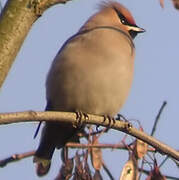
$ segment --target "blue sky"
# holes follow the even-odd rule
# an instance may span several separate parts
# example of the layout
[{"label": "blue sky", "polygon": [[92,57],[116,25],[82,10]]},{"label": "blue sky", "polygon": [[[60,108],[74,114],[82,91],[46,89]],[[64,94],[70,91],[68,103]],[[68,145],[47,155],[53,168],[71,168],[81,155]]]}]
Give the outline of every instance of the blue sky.
[{"label": "blue sky", "polygon": [[[179,12],[174,9],[170,1],[165,0],[165,8],[161,9],[158,0],[152,0],[148,1],[138,0],[133,1],[127,0],[121,0],[120,2],[125,5],[132,13],[138,25],[146,30],[146,32],[137,36],[135,40],[136,49],[135,68],[135,73],[133,85],[129,98],[121,111],[127,118],[140,120],[146,132],[150,133],[156,116],[163,101],[166,100],[168,103],[160,119],[155,137],[168,144],[174,148],[179,150],[178,139],[178,132],[179,122],[178,118],[179,90],[179,84],[178,80],[179,74],[179,47],[178,49],[179,38],[178,34],[179,30]],[[0,112],[12,112],[30,110],[35,110],[39,111],[44,110],[46,104],[45,95],[45,79],[51,63],[56,54],[66,39],[78,31],[81,26],[87,19],[91,15],[97,10],[96,6],[101,0],[74,0],[64,5],[56,5],[45,12],[37,21],[33,26],[24,43],[8,76],[0,93]],[[1,144],[0,153],[0,160],[14,153],[19,153],[31,150],[36,148],[40,137],[34,140],[33,137],[37,124],[35,123],[21,123],[17,124],[0,126],[0,140]],[[7,167],[0,169],[0,179],[9,180],[13,178],[17,179],[36,180],[40,179],[35,175],[35,170],[32,158],[28,158],[19,162],[10,164]],[[127,152],[115,150],[104,151],[104,160],[111,170],[115,178],[118,179],[123,165],[127,160],[128,156]],[[58,150],[56,151],[51,169],[48,175],[41,179],[46,180],[53,179],[56,175],[59,169],[60,159]],[[116,143],[122,141],[123,133],[112,131],[100,141],[106,143]],[[167,174],[179,177],[179,172],[170,159],[160,170]],[[6,2],[1,0],[2,4]]]}]

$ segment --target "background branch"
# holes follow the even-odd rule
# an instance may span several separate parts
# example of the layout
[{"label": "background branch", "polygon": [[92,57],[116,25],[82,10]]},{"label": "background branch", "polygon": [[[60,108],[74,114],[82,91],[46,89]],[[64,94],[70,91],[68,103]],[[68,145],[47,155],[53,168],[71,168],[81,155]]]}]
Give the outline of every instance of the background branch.
[{"label": "background branch", "polygon": [[[81,148],[84,149],[93,148],[110,149],[117,149],[128,150],[127,146],[123,144],[119,143],[121,144],[89,144],[73,143],[70,142],[66,144],[65,147],[72,148],[79,148],[77,149]],[[30,151],[21,153],[17,153],[10,156],[4,159],[0,160],[0,166],[1,168],[6,166],[7,164],[18,161],[19,160],[33,156],[34,156],[35,152],[35,150]],[[156,151],[152,148],[148,147],[148,151],[152,151],[150,152]]]},{"label": "background branch", "polygon": [[41,2],[37,0],[8,0],[1,14],[0,19],[0,87],[1,87],[10,69],[12,64],[24,41],[24,40],[31,28],[33,23],[39,18],[46,9],[58,3],[64,3],[68,1],[69,0],[45,0]]},{"label": "background branch", "polygon": [[167,103],[168,102],[164,101],[157,115],[152,129],[151,136],[153,136],[156,130],[157,125],[159,121],[161,115],[164,109],[167,104]]},{"label": "background branch", "polygon": [[27,152],[19,154],[14,154],[11,156],[2,160],[0,160],[0,167],[4,167],[5,166],[9,163],[13,162],[26,158],[33,156],[35,153],[35,151],[31,151]]}]

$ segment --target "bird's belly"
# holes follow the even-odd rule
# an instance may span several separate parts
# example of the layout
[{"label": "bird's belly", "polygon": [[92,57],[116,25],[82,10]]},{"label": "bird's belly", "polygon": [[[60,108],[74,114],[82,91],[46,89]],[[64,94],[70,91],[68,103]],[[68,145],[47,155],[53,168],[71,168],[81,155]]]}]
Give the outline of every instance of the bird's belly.
[{"label": "bird's belly", "polygon": [[56,81],[56,88],[55,86],[56,92],[52,94],[54,95],[52,101],[56,110],[71,111],[76,111],[80,110],[80,111],[92,114],[104,115],[108,115],[113,116],[118,112],[124,103],[127,97],[129,90],[131,86],[133,69],[132,71],[132,65],[128,66],[122,65],[121,67],[119,63],[115,64],[115,63],[108,66],[102,67],[100,65],[95,67],[89,64],[88,68],[83,67],[77,68],[72,70],[70,74],[61,74],[62,78],[61,81]]},{"label": "bird's belly", "polygon": [[[130,84],[124,84],[120,82],[117,82],[113,84],[109,82],[103,81],[103,79],[98,78],[95,80],[95,84],[92,83],[87,85],[85,81],[86,87],[83,87],[79,85],[77,88],[78,90],[73,93],[73,97],[68,96],[67,99],[68,104],[67,106],[81,111],[84,112],[92,114],[105,115],[109,115],[114,116],[120,109],[124,103],[128,94]],[[84,82],[78,82],[81,84]],[[96,86],[96,83],[98,83],[98,86]]]}]

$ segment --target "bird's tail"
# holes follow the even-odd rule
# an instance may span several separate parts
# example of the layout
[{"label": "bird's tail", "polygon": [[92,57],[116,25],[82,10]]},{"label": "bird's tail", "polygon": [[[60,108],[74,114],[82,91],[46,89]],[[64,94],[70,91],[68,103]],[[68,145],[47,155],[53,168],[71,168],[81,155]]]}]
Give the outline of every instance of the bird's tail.
[{"label": "bird's tail", "polygon": [[51,161],[46,159],[40,158],[36,156],[34,156],[33,162],[36,163],[36,173],[39,177],[47,174],[49,170],[51,165]]},{"label": "bird's tail", "polygon": [[[77,136],[78,128],[72,127],[74,126],[70,123],[49,122],[45,122],[41,135],[40,143],[38,148],[35,153],[34,160],[33,160],[36,164],[36,172],[38,176],[42,176],[48,173],[51,163],[51,159],[53,155],[55,148],[59,148],[57,149],[64,147],[67,142],[79,142],[79,137]],[[48,111],[53,111],[53,106],[48,102],[45,110]],[[42,122],[40,122],[35,133],[34,137],[36,137],[40,127],[41,123]]]},{"label": "bird's tail", "polygon": [[47,174],[50,168],[52,155],[53,155],[56,146],[55,137],[55,133],[53,132],[53,128],[49,128],[49,126],[47,122],[43,128],[39,146],[35,153],[35,155],[33,161],[34,162],[36,163],[36,172],[38,176],[42,176]]}]

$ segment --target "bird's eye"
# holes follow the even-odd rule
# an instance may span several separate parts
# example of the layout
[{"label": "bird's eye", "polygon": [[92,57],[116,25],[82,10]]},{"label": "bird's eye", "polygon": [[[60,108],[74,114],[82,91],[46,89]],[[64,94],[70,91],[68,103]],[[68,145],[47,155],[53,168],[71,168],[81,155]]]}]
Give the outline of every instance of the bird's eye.
[{"label": "bird's eye", "polygon": [[129,24],[127,20],[124,15],[119,12],[115,7],[114,9],[116,12],[122,24],[127,25]]},{"label": "bird's eye", "polygon": [[127,24],[127,21],[123,18],[121,18],[121,23],[123,24]]}]

